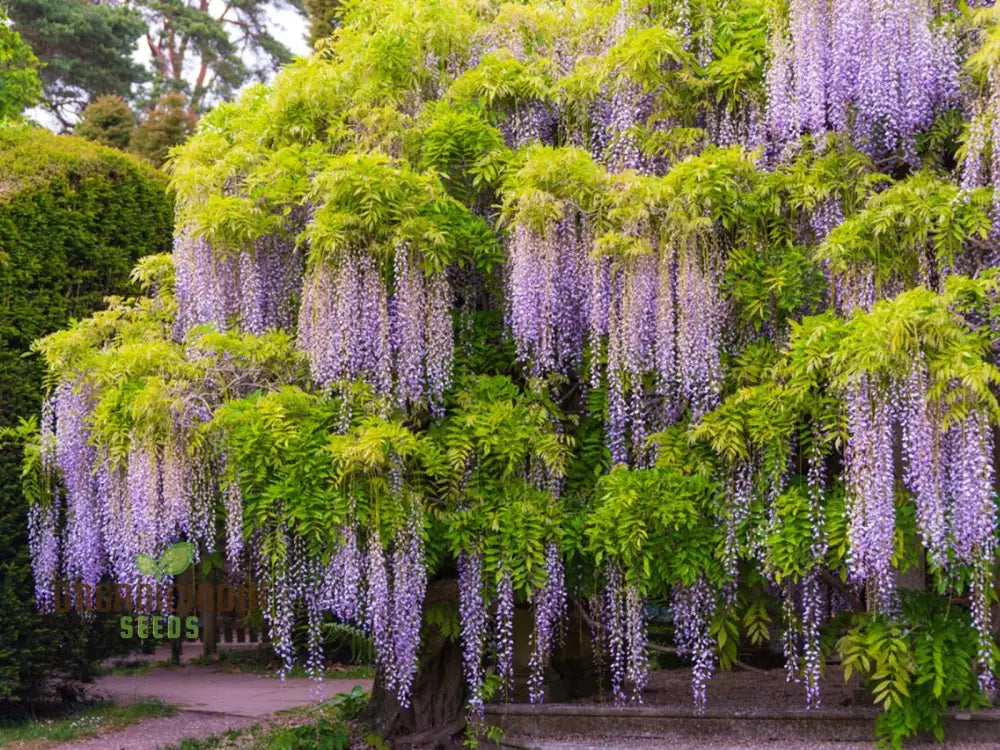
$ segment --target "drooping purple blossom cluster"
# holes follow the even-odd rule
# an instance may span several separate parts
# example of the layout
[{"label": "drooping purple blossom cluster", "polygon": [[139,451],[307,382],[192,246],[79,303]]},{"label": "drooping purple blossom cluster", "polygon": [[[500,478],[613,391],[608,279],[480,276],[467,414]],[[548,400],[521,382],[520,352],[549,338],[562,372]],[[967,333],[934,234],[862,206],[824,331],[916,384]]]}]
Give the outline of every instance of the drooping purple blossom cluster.
[{"label": "drooping purple blossom cluster", "polygon": [[943,482],[949,505],[947,514],[950,539],[955,562],[972,567],[971,594],[973,623],[979,637],[978,664],[981,685],[985,689],[993,688],[995,678],[995,669],[989,599],[990,580],[997,549],[997,510],[994,489],[994,450],[992,429],[985,414],[973,411],[959,423],[951,427],[944,436],[946,464],[943,471]]},{"label": "drooping purple blossom cluster", "polygon": [[450,381],[453,353],[450,286],[444,274],[436,272],[426,276],[417,265],[414,253],[402,242],[396,249],[393,273],[395,290],[391,297],[377,261],[368,253],[357,250],[344,253],[335,264],[325,263],[312,270],[303,290],[298,322],[298,345],[309,357],[313,376],[320,385],[326,387],[345,380],[362,380],[372,386],[377,394],[388,397],[401,406],[426,403],[439,414],[444,390]]},{"label": "drooping purple blossom cluster", "polygon": [[[619,568],[609,562],[602,599],[601,616],[602,644],[608,655],[611,677],[612,697],[617,706],[629,702],[641,703],[648,676],[648,660],[646,652],[646,631],[643,601],[636,586],[626,583]],[[631,687],[630,694],[626,696],[626,685]]]},{"label": "drooping purple blossom cluster", "polygon": [[[698,258],[703,253],[668,250],[619,261],[606,257],[594,260],[589,257],[590,234],[581,219],[563,218],[544,236],[520,224],[512,235],[507,282],[507,319],[519,359],[533,376],[554,372],[568,374],[579,370],[586,346],[590,349],[590,385],[597,387],[607,375],[607,414],[606,437],[613,462],[647,466],[652,457],[645,446],[646,436],[674,422],[687,407],[695,420],[718,404],[721,387],[721,334],[726,309],[718,288],[718,273]],[[599,354],[606,341],[607,356],[602,367]]]},{"label": "drooping purple blossom cluster", "polygon": [[96,450],[90,440],[89,418],[95,402],[91,388],[83,379],[76,381],[62,381],[53,392],[51,410],[55,417],[54,431],[55,467],[59,473],[65,493],[66,507],[66,518],[62,541],[63,573],[67,579],[96,587],[105,571],[107,551],[102,530],[102,498],[93,469],[96,462]]},{"label": "drooping purple blossom cluster", "polygon": [[[114,458],[92,441],[91,420],[97,401],[96,388],[83,376],[75,376],[59,382],[46,399],[43,408],[41,436],[43,469],[51,474],[65,500],[65,524],[58,530],[59,491],[52,506],[32,512],[33,548],[39,588],[55,586],[50,565],[61,557],[61,578],[70,585],[96,586],[106,574],[123,587],[159,583],[153,575],[139,573],[136,560],[139,554],[158,557],[167,546],[183,538],[195,543],[196,554],[215,549],[215,503],[219,488],[216,462],[205,448],[189,449],[187,436],[192,415],[175,413],[171,432],[164,438],[154,440],[137,433],[130,435],[124,455]],[[231,509],[227,523],[242,536],[242,506]],[[50,594],[39,600],[44,608],[51,603]],[[149,606],[149,597],[138,600],[136,606]]]},{"label": "drooping purple blossom cluster", "polygon": [[[854,378],[846,394],[849,436],[845,452],[845,472],[848,495],[849,564],[854,581],[865,584],[871,601],[880,612],[890,610],[894,603],[894,577],[891,565],[894,541],[894,428],[898,423],[901,442],[903,484],[913,495],[917,513],[917,527],[932,567],[946,574],[954,564],[964,566],[977,574],[991,565],[997,549],[993,433],[985,413],[977,407],[970,408],[959,420],[945,423],[945,401],[931,399],[928,373],[922,358],[916,357],[910,375],[889,386],[878,387],[867,374]],[[984,679],[993,669],[989,648],[989,610],[979,599],[986,591],[973,585],[973,616],[983,645],[981,657]]]},{"label": "drooping purple blossom cluster", "polygon": [[295,652],[293,640],[295,590],[298,561],[289,539],[286,534],[283,546],[287,551],[284,564],[275,566],[271,576],[267,577],[262,565],[264,554],[253,555],[254,562],[258,564],[257,579],[267,581],[264,605],[262,612],[271,640],[273,649],[281,662],[279,676],[283,680],[293,667],[295,659]]},{"label": "drooping purple blossom cluster", "polygon": [[848,440],[844,455],[848,521],[847,533],[849,542],[848,563],[851,580],[866,586],[869,598],[877,611],[889,611],[895,603],[895,578],[892,567],[895,527],[893,451],[892,446],[893,421],[886,389],[862,374],[853,380],[846,394],[846,405],[848,421]]},{"label": "drooping purple blossom cluster", "polygon": [[754,463],[750,460],[741,461],[731,472],[727,486],[726,514],[724,521],[726,529],[724,566],[727,576],[723,589],[723,594],[728,604],[735,604],[737,585],[739,553],[739,544],[738,531],[749,515],[753,489]]},{"label": "drooping purple blossom cluster", "polygon": [[823,503],[826,479],[826,467],[818,431],[814,428],[809,451],[807,473],[807,485],[812,541],[810,547],[810,557],[814,562],[801,587],[801,612],[803,644],[803,674],[807,696],[807,708],[820,708],[821,649],[820,630],[824,613],[820,570],[826,555],[828,545],[825,526],[826,519]]},{"label": "drooping purple blossom cluster", "polygon": [[458,568],[459,607],[463,653],[463,669],[467,683],[469,698],[468,702],[470,713],[475,717],[481,720],[484,714],[483,693],[484,684],[483,661],[487,637],[488,618],[484,587],[482,554],[464,552],[459,555]]},{"label": "drooping purple blossom cluster", "polygon": [[545,101],[533,100],[516,102],[510,109],[505,120],[500,123],[499,128],[507,144],[512,148],[522,148],[534,142],[547,143],[551,141],[558,119],[557,115]]},{"label": "drooping purple blossom cluster", "polygon": [[29,549],[34,581],[35,600],[40,612],[51,612],[54,606],[54,588],[59,572],[59,542],[57,532],[57,509],[53,503],[45,506],[31,505],[28,514]]},{"label": "drooping purple blossom cluster", "polygon": [[372,529],[367,541],[365,564],[365,603],[362,612],[362,623],[373,639],[375,650],[376,665],[386,679],[387,683],[396,684],[395,663],[390,618],[392,600],[385,555],[378,528]]},{"label": "drooping purple blossom cluster", "polygon": [[945,448],[940,442],[941,437],[933,411],[934,405],[927,400],[927,374],[922,364],[915,363],[911,374],[901,385],[900,411],[904,485],[913,493],[916,508],[918,529],[931,566],[940,570],[947,565],[946,517],[941,474],[941,451]]},{"label": "drooping purple blossom cluster", "polygon": [[679,314],[677,344],[678,377],[680,394],[689,405],[693,420],[698,418],[712,409],[718,404],[721,387],[721,330],[723,322],[723,305],[712,269],[700,267],[695,258],[687,257],[681,263],[678,277],[677,294]]},{"label": "drooping purple blossom cluster", "polygon": [[339,541],[335,552],[331,558],[325,574],[325,585],[323,590],[324,608],[332,613],[339,621],[352,621],[357,619],[359,611],[359,594],[362,585],[365,561],[358,544],[358,527],[352,523],[341,527],[338,536]]},{"label": "drooping purple blossom cluster", "polygon": [[223,331],[236,326],[247,332],[259,335],[270,329],[291,330],[295,323],[294,299],[300,289],[303,269],[303,257],[293,240],[269,236],[258,238],[250,249],[235,251],[221,251],[213,248],[209,241],[182,231],[177,234],[174,245],[175,293],[178,308],[174,334],[180,338],[195,326],[210,324]]},{"label": "drooping purple blossom cluster", "polygon": [[820,628],[824,612],[820,577],[818,569],[814,569],[806,577],[802,585],[801,599],[803,638],[803,678],[806,687],[807,709],[817,709],[821,707],[820,682],[822,674],[822,652],[820,638]]},{"label": "drooping purple blossom cluster", "polygon": [[715,644],[710,632],[710,626],[716,604],[716,597],[707,581],[701,579],[690,585],[676,585],[671,594],[671,608],[674,625],[674,638],[678,655],[687,656],[693,659],[692,686],[695,707],[700,712],[705,709],[707,684],[716,669]]},{"label": "drooping purple blossom cluster", "polygon": [[859,147],[876,156],[900,150],[909,161],[916,162],[915,141],[917,133],[930,125],[936,113],[957,103],[959,63],[949,25],[935,18],[929,0],[791,0],[787,26],[777,18],[772,26],[767,77],[769,135],[778,144],[795,139],[801,133],[819,135],[828,130],[849,131]]},{"label": "drooping purple blossom cluster", "polygon": [[413,682],[418,667],[421,619],[427,583],[427,572],[424,556],[422,518],[415,508],[408,522],[395,531],[391,556],[388,560],[377,527],[369,533],[365,553],[360,553],[357,546],[357,530],[353,525],[342,528],[340,544],[324,574],[324,583],[320,592],[322,611],[330,611],[339,619],[357,619],[372,637],[376,655],[376,663],[389,689],[403,706],[408,706]]},{"label": "drooping purple blossom cluster", "polygon": [[534,592],[535,629],[533,635],[532,651],[529,660],[530,674],[528,678],[529,701],[533,704],[541,703],[544,698],[543,680],[545,671],[553,648],[559,636],[559,628],[566,614],[567,602],[564,567],[561,551],[555,542],[550,542],[546,547],[545,560],[546,582],[543,587]]},{"label": "drooping purple blossom cluster", "polygon": [[[589,340],[593,349],[605,336],[607,340],[607,385],[608,413],[606,432],[613,462],[644,466],[652,459],[644,443],[648,435],[674,422],[687,406],[694,421],[717,405],[721,388],[721,329],[726,314],[718,289],[717,275],[698,260],[696,252],[681,254],[667,249],[660,254],[642,256],[616,265],[609,259],[602,259],[594,274]],[[592,386],[600,383],[600,371],[593,366],[590,377]]]},{"label": "drooping purple blossom cluster", "polygon": [[270,550],[265,549],[262,535],[258,532],[251,537],[250,546],[252,550],[251,561],[256,579],[266,584],[259,590],[263,600],[262,613],[271,637],[272,646],[281,663],[279,675],[283,681],[294,665],[296,654],[293,636],[297,605],[302,605],[306,612],[307,642],[306,668],[311,678],[321,681],[324,667],[321,634],[323,614],[327,603],[324,594],[326,584],[324,568],[315,556],[310,555],[303,538],[282,528],[278,540]]},{"label": "drooping purple blossom cluster", "polygon": [[408,522],[397,530],[394,540],[392,562],[392,580],[391,629],[394,672],[388,682],[402,706],[409,706],[410,693],[418,666],[418,655],[424,599],[427,585],[427,573],[424,554],[422,509],[414,507],[411,511]]},{"label": "drooping purple blossom cluster", "polygon": [[[633,169],[638,170],[642,165],[642,156],[634,129],[643,123],[650,113],[650,94],[625,76],[619,74],[614,82],[607,86],[592,108],[592,114],[598,126],[593,129],[591,149],[594,156],[605,163],[609,171],[616,172]],[[609,29],[605,52],[624,39],[627,32],[636,22],[635,11],[630,2],[622,2]]]},{"label": "drooping purple blossom cluster", "polygon": [[225,549],[228,568],[232,573],[240,569],[242,553],[244,545],[243,526],[243,499],[239,476],[234,476],[224,489],[225,505]]},{"label": "drooping purple blossom cluster", "polygon": [[949,499],[948,517],[949,537],[956,562],[967,565],[988,564],[996,548],[996,510],[994,499],[993,435],[986,416],[974,411],[943,434],[946,462],[943,480],[945,492]]},{"label": "drooping purple blossom cluster", "polygon": [[509,693],[512,686],[514,670],[514,619],[515,597],[512,577],[508,568],[502,566],[497,587],[495,636],[496,640],[496,670],[501,682],[505,695]]},{"label": "drooping purple blossom cluster", "polygon": [[518,358],[536,376],[551,372],[570,373],[581,365],[589,314],[591,265],[588,255],[588,241],[585,230],[576,217],[571,215],[559,221],[544,235],[522,225],[516,227],[510,242],[507,275],[507,321],[514,338]]}]

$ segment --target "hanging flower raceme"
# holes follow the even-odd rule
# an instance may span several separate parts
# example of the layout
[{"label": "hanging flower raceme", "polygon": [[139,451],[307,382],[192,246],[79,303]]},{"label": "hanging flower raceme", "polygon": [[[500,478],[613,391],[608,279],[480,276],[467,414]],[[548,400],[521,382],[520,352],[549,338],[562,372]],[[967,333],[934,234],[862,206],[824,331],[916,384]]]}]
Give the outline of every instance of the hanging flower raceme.
[{"label": "hanging flower raceme", "polygon": [[435,413],[439,413],[444,390],[450,381],[453,356],[450,285],[442,273],[425,274],[415,264],[414,254],[403,242],[396,246],[393,272],[395,291],[390,297],[382,272],[370,254],[360,250],[346,252],[334,263],[320,263],[308,276],[303,291],[298,323],[298,345],[309,357],[313,376],[320,385],[326,387],[341,381],[362,380],[372,386],[376,393],[405,406],[426,402]]},{"label": "hanging flower raceme", "polygon": [[65,490],[66,510],[66,524],[62,542],[64,574],[69,581],[96,587],[104,573],[107,554],[102,528],[102,498],[93,470],[96,460],[96,448],[91,444],[89,420],[96,401],[90,386],[83,378],[59,382],[51,396],[53,403],[51,411],[54,415],[55,464]]},{"label": "hanging flower raceme", "polygon": [[825,515],[823,503],[826,479],[826,467],[818,430],[814,429],[808,455],[807,484],[812,541],[810,548],[810,558],[814,562],[802,585],[801,598],[801,615],[803,634],[803,670],[807,696],[807,708],[820,708],[821,649],[820,628],[824,611],[820,575],[820,568],[827,552],[827,540],[825,530]]},{"label": "hanging flower raceme", "polygon": [[861,148],[873,154],[887,154],[901,148],[906,159],[916,164],[916,134],[931,125],[935,114],[958,101],[958,60],[949,27],[935,18],[928,0],[837,0],[831,4],[822,0],[793,0],[789,5],[787,22],[773,19],[770,41],[770,59],[767,78],[769,134],[778,144],[795,139],[802,132],[818,135],[829,129],[852,132]]},{"label": "hanging flower raceme", "polygon": [[513,633],[515,600],[513,582],[508,567],[502,567],[497,588],[496,613],[496,670],[501,682],[505,694],[509,694],[513,679],[514,655],[514,644]]},{"label": "hanging flower raceme", "polygon": [[994,639],[990,622],[989,589],[997,547],[997,509],[994,491],[993,432],[986,415],[973,411],[945,434],[946,460],[943,475],[945,492],[949,499],[948,533],[955,562],[972,568],[970,592],[973,622],[978,634],[978,665],[981,684],[985,690],[993,687],[995,666],[993,656]]},{"label": "hanging flower raceme", "polygon": [[281,532],[284,538],[278,548],[284,548],[285,556],[274,563],[268,565],[264,562],[268,557],[260,547],[261,539],[257,540],[255,555],[251,556],[255,564],[255,575],[258,581],[267,581],[262,612],[276,654],[281,661],[280,676],[282,681],[294,665],[295,657],[293,634],[295,613],[296,587],[302,579],[297,573],[301,565],[297,547],[285,532]]},{"label": "hanging flower raceme", "polygon": [[54,605],[54,587],[59,571],[59,541],[56,527],[57,512],[53,503],[44,506],[35,504],[30,507],[28,513],[29,550],[33,575],[36,604],[41,612],[52,612]]},{"label": "hanging flower raceme", "polygon": [[942,483],[942,455],[945,448],[935,411],[935,405],[927,399],[927,374],[923,364],[916,360],[912,372],[900,385],[902,392],[900,411],[904,484],[913,493],[917,514],[917,526],[932,566],[941,570],[947,565],[946,506]]},{"label": "hanging flower raceme", "polygon": [[415,505],[409,516],[408,522],[398,530],[395,536],[392,560],[392,598],[391,615],[392,651],[394,662],[394,674],[389,683],[394,689],[401,705],[409,707],[411,687],[417,671],[423,603],[427,585],[427,576],[423,545],[422,509]]},{"label": "hanging flower raceme", "polygon": [[515,228],[510,241],[507,283],[507,321],[515,342],[518,359],[536,376],[551,372],[571,373],[580,367],[590,314],[589,310],[592,263],[588,257],[589,241],[585,226],[573,215],[554,223],[544,234],[520,224]]},{"label": "hanging flower raceme", "polygon": [[342,254],[336,265],[323,263],[310,274],[303,291],[299,318],[298,345],[309,357],[313,376],[320,385],[328,386],[338,381],[361,379],[368,383],[381,395],[390,395],[392,386],[392,370],[390,357],[388,300],[385,286],[374,260],[368,253],[356,250]]},{"label": "hanging flower raceme", "polygon": [[895,578],[892,567],[895,534],[894,473],[892,435],[894,425],[886,393],[865,374],[853,379],[847,390],[846,403],[848,422],[848,440],[844,458],[847,493],[849,553],[848,557],[851,580],[866,585],[869,597],[878,611],[889,611],[895,602]]},{"label": "hanging flower raceme", "polygon": [[[408,523],[395,532],[391,557],[388,561],[376,527],[369,535],[364,567],[365,604],[361,611],[361,621],[373,639],[377,665],[389,688],[402,706],[408,706],[413,682],[417,670],[420,628],[427,578],[423,547],[423,534],[418,511],[414,510]],[[350,596],[355,589],[352,579],[337,585],[326,584],[326,600],[342,614],[352,611]],[[353,579],[355,556],[349,536],[343,543],[335,559]]]},{"label": "hanging flower raceme", "polygon": [[712,270],[701,267],[695,258],[685,257],[679,263],[677,283],[678,316],[677,355],[679,392],[689,406],[692,416],[695,420],[718,405],[721,386],[721,332],[724,318],[723,303],[720,297],[716,275]]},{"label": "hanging flower raceme", "polygon": [[471,714],[479,719],[483,718],[483,658],[487,635],[487,610],[484,587],[482,554],[476,553],[464,553],[459,554],[458,563],[459,609],[461,624],[461,634],[463,650],[463,666],[469,693],[469,709]]},{"label": "hanging flower raceme", "polygon": [[545,669],[554,646],[559,635],[559,627],[565,616],[567,607],[564,567],[561,553],[556,542],[551,542],[546,546],[545,561],[546,584],[534,592],[535,630],[533,636],[533,647],[529,662],[530,674],[528,680],[529,699],[532,704],[541,703],[544,698],[543,682]]},{"label": "hanging flower raceme", "polygon": [[265,236],[256,240],[250,249],[222,250],[214,248],[206,238],[194,236],[190,231],[182,230],[175,237],[173,258],[175,271],[175,293],[178,309],[174,332],[179,338],[195,326],[210,324],[223,331],[235,326],[249,333],[261,334],[270,329],[291,330],[295,323],[294,300],[301,286],[303,258],[293,239]]},{"label": "hanging flower raceme", "polygon": [[338,535],[339,544],[331,558],[325,574],[324,597],[323,608],[333,614],[339,621],[352,621],[358,619],[359,609],[359,596],[363,580],[364,560],[358,545],[358,528],[354,523],[341,528]]},{"label": "hanging flower raceme", "polygon": [[225,547],[227,563],[231,572],[239,571],[240,559],[243,548],[243,500],[239,477],[233,477],[224,490],[226,514],[226,538]]},{"label": "hanging flower raceme", "polygon": [[[648,660],[646,652],[646,631],[643,601],[636,586],[626,583],[619,568],[609,561],[606,578],[601,615],[604,645],[608,652],[610,662],[612,695],[616,704],[621,705],[629,701],[641,703],[643,690],[648,679]],[[625,689],[627,684],[631,686],[631,693],[626,697]]]},{"label": "hanging flower raceme", "polygon": [[392,603],[388,572],[378,529],[374,528],[368,537],[365,567],[365,606],[363,612],[363,623],[373,640],[376,657],[376,665],[385,677],[389,689],[394,692],[398,690],[390,617]]},{"label": "hanging flower raceme", "polygon": [[[650,113],[650,95],[637,84],[621,75],[605,88],[604,95],[599,99],[595,108],[599,127],[595,129],[592,147],[595,157],[602,159],[610,171],[616,172],[641,168],[642,156],[634,129],[644,122]],[[621,41],[636,22],[635,14],[630,2],[622,2],[609,29],[605,52]]]},{"label": "hanging flower raceme", "polygon": [[[681,253],[677,248],[664,248],[659,253],[640,256],[617,264],[603,259],[595,275],[589,342],[593,345],[606,335],[607,343],[606,365],[608,410],[607,439],[613,462],[645,467],[653,457],[646,452],[645,440],[648,435],[674,423],[687,408],[695,421],[718,404],[721,387],[721,334],[725,311],[718,289],[717,273],[705,267],[694,251]],[[597,367],[591,371],[591,384],[600,383]]]},{"label": "hanging flower raceme", "polygon": [[679,585],[674,587],[671,597],[671,608],[674,624],[674,636],[678,655],[691,657],[694,663],[692,673],[692,687],[696,709],[700,712],[705,708],[707,683],[716,669],[716,664],[714,640],[710,632],[711,620],[715,610],[715,595],[707,581],[701,579],[690,585]]},{"label": "hanging flower raceme", "polygon": [[[660,369],[661,365],[673,366],[675,358],[674,332],[671,328],[673,312],[669,273],[664,284],[660,274],[661,266],[653,253],[624,264],[615,274],[609,307],[607,331],[608,411],[608,441],[614,463],[628,463],[631,455],[642,466],[648,457],[644,453],[645,438],[651,432],[663,426],[662,410],[649,409],[646,401],[661,401],[669,397],[670,384],[674,381],[674,372]],[[647,373],[654,373],[654,387],[648,394],[642,380]],[[592,340],[596,340],[605,331],[591,330]],[[668,297],[666,304],[661,304],[661,297]]]}]

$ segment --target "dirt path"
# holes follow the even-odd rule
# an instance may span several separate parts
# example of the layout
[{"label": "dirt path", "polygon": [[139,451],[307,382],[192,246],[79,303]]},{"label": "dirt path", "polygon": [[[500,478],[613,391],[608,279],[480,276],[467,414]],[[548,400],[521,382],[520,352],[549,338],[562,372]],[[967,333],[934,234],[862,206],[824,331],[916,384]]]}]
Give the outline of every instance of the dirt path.
[{"label": "dirt path", "polygon": [[149,719],[101,737],[61,744],[55,750],[150,750],[179,743],[183,739],[191,737],[201,738],[254,724],[279,711],[330,698],[339,693],[347,693],[357,684],[370,691],[371,680],[324,680],[322,684],[301,678],[281,680],[266,675],[230,673],[208,666],[187,665],[182,667],[154,669],[151,673],[139,675],[110,675],[98,679],[88,692],[95,697],[103,697],[119,703],[133,702],[141,698],[156,698],[178,707],[179,713],[173,716]]},{"label": "dirt path", "polygon": [[192,711],[182,711],[170,717],[148,719],[108,734],[90,739],[73,741],[56,746],[53,750],[156,750],[161,747],[175,745],[188,738],[204,738],[234,729],[242,729],[257,723],[260,719]]}]

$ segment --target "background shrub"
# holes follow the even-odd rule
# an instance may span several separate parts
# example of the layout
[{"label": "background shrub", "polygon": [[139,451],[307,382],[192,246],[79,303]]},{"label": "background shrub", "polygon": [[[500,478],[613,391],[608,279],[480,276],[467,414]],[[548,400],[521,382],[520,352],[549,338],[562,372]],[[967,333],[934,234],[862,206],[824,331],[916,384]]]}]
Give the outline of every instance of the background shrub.
[{"label": "background shrub", "polygon": [[[10,124],[0,126],[0,423],[7,427],[38,413],[44,367],[33,357],[23,356],[33,340],[99,308],[105,295],[129,293],[129,273],[137,257],[166,250],[171,242],[172,208],[164,177],[156,170],[121,152],[78,138],[55,135],[45,130]],[[8,712],[15,703],[36,699],[56,688],[88,676],[96,659],[121,643],[114,623],[84,622],[70,614],[39,615],[35,610],[27,544],[26,503],[21,491],[19,447],[8,444],[0,454],[0,622],[0,714]]]}]

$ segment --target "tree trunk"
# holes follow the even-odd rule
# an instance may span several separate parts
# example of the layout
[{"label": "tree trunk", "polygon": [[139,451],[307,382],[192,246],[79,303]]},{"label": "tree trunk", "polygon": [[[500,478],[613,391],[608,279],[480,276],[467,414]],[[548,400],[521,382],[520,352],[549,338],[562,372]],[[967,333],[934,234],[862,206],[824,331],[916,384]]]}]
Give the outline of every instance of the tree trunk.
[{"label": "tree trunk", "polygon": [[[386,689],[382,674],[376,676],[371,698],[362,718],[372,724],[380,736],[391,741],[393,749],[398,750],[462,747],[460,741],[453,739],[465,727],[465,686],[462,673],[462,650],[457,636],[453,639],[446,638],[437,624],[428,624],[425,618],[418,668],[411,691],[411,705],[407,708],[402,707],[392,693]],[[454,604],[458,599],[456,580],[432,581],[428,587],[424,608],[444,604]]]},{"label": "tree trunk", "polygon": [[[218,615],[215,599],[215,584],[218,579],[217,573],[214,569],[202,578],[208,584],[213,595],[206,597],[200,616],[202,627],[201,633],[202,647],[202,658],[208,660],[217,653],[217,636]],[[199,607],[203,603],[199,602]]]}]

